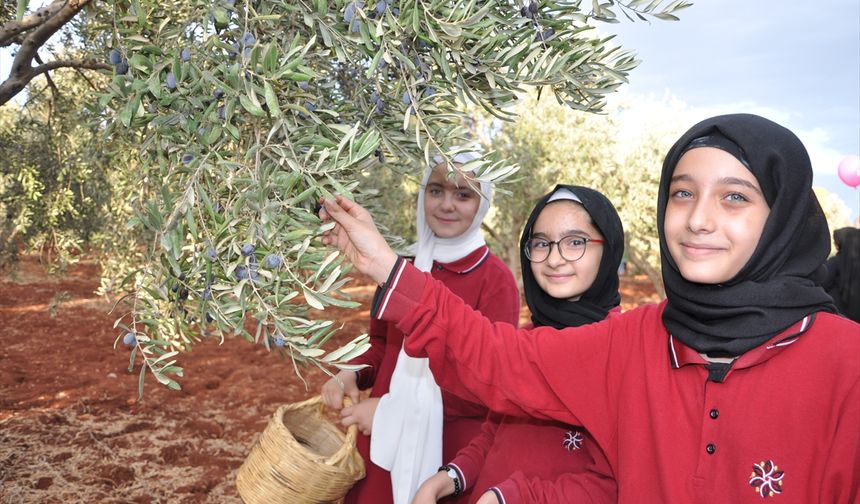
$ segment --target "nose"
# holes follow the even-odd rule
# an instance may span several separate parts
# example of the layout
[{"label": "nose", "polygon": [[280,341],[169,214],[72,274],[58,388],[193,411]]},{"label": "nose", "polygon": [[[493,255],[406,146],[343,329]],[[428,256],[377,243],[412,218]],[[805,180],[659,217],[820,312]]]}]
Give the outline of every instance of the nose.
[{"label": "nose", "polygon": [[441,205],[440,205],[443,210],[449,212],[455,210],[454,199],[454,195],[447,191],[446,190],[442,199]]},{"label": "nose", "polygon": [[699,198],[694,201],[688,219],[688,228],[695,233],[708,233],[714,231],[715,220],[716,214],[709,198]]},{"label": "nose", "polygon": [[562,265],[567,262],[562,256],[560,250],[560,243],[553,243],[550,248],[549,254],[546,260],[546,262],[550,267],[554,268]]}]

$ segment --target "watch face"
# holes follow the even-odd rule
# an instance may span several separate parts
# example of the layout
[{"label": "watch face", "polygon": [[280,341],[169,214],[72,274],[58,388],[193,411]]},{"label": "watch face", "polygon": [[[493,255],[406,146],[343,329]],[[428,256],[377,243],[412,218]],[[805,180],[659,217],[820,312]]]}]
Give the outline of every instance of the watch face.
[{"label": "watch face", "polygon": [[448,476],[452,479],[458,479],[458,475],[455,469],[453,468],[448,468],[447,473]]}]

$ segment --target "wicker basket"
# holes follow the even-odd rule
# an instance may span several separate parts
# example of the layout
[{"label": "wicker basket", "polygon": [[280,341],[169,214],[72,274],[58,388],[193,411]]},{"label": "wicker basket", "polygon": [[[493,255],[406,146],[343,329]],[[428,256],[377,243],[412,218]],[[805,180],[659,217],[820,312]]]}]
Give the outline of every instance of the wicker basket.
[{"label": "wicker basket", "polygon": [[357,427],[353,424],[345,434],[323,415],[323,403],[320,395],[305,401],[279,407],[238,471],[236,482],[238,493],[245,504],[313,504],[338,502],[358,480],[365,476],[364,462],[355,447]]}]

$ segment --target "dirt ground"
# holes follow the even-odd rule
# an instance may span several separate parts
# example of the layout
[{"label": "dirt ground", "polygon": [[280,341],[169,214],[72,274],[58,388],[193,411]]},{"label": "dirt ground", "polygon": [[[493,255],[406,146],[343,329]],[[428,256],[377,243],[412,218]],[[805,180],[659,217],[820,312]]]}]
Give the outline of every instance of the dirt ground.
[{"label": "dirt ground", "polygon": [[[118,331],[112,328],[115,316],[108,313],[112,305],[95,295],[100,273],[96,264],[85,262],[72,267],[66,277],[49,277],[34,258],[25,257],[13,273],[0,277],[0,503],[241,503],[235,488],[235,473],[277,406],[298,401],[316,394],[327,376],[315,368],[304,371],[309,389],[297,378],[289,362],[241,339],[227,339],[220,348],[216,342],[199,344],[179,362],[186,369],[181,391],[170,391],[148,378],[142,402],[137,400],[137,372],[127,373],[129,349],[112,347]],[[345,324],[344,330],[328,343],[333,348],[365,330],[373,286],[358,280],[347,291],[364,306],[356,310],[326,309],[324,316]],[[623,309],[658,299],[649,283],[642,278],[622,278]]]}]

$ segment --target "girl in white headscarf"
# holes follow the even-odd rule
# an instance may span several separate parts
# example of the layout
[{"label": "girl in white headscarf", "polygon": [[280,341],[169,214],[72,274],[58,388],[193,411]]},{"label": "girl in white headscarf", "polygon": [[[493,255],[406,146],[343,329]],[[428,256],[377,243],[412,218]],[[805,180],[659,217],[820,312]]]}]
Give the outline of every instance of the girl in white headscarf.
[{"label": "girl in white headscarf", "polygon": [[[478,433],[487,411],[483,406],[460,399],[439,389],[424,359],[411,358],[402,352],[403,334],[392,324],[371,320],[371,349],[352,363],[368,365],[359,372],[341,372],[324,385],[322,392],[327,406],[340,409],[344,394],[351,396],[356,405],[342,409],[343,425],[357,424],[364,436],[359,436],[358,447],[365,460],[367,477],[356,484],[346,497],[345,504],[408,504],[422,481],[437,472],[443,460],[448,460],[473,437]],[[425,168],[417,204],[417,242],[413,248],[415,266],[430,273],[469,304],[491,319],[516,324],[519,316],[519,296],[513,275],[504,263],[488,250],[480,229],[492,198],[492,185],[485,182],[479,183],[480,194],[471,188],[460,168],[478,157],[476,153],[467,152],[454,155],[455,170],[450,170],[442,158],[434,158],[434,166]],[[359,402],[359,390],[373,387],[369,398]],[[466,502],[468,495],[460,494],[452,502]],[[377,296],[373,303],[386,302]]]}]

